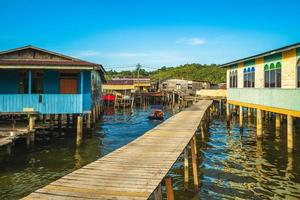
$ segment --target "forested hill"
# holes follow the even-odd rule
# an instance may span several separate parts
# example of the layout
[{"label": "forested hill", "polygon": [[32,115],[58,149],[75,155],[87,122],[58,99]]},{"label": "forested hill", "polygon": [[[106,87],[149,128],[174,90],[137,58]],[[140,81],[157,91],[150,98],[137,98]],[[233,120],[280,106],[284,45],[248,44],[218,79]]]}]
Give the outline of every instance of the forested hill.
[{"label": "forested hill", "polygon": [[[157,70],[149,72],[141,68],[139,70],[140,77],[145,76],[150,76],[151,80],[155,81],[156,80],[165,80],[171,78],[175,78],[192,80],[205,81],[209,81],[212,83],[221,83],[226,82],[226,69],[221,68],[217,65],[213,64],[209,65],[193,64],[187,64],[174,67],[163,67]],[[107,72],[107,79],[118,76],[121,77],[133,77],[137,76],[137,69],[132,71],[125,71],[117,72],[112,70]]]}]

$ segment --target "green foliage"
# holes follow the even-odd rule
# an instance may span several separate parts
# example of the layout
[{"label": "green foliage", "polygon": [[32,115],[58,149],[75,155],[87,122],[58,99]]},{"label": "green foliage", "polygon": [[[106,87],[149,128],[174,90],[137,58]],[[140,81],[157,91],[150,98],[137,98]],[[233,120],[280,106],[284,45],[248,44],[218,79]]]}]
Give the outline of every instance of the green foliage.
[{"label": "green foliage", "polygon": [[[152,81],[161,80],[161,81],[172,78],[186,79],[190,80],[201,81],[209,81],[212,83],[219,83],[226,82],[226,69],[221,68],[217,65],[213,64],[209,65],[195,64],[187,64],[174,67],[166,67],[164,66],[157,70],[148,72],[140,67],[140,76],[150,76]],[[107,72],[107,78],[109,79],[112,77],[137,77],[137,70],[129,71],[125,71],[117,72],[112,70]]]}]

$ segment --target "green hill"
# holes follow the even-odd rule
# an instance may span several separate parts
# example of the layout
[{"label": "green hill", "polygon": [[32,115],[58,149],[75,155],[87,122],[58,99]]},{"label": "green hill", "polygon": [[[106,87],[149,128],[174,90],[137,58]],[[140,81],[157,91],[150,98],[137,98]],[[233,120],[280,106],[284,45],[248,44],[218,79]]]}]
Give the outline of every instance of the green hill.
[{"label": "green hill", "polygon": [[[184,64],[186,65],[182,65],[175,67],[163,67],[157,70],[149,72],[143,69],[140,69],[140,76],[150,76],[150,77],[152,81],[161,80],[165,80],[171,78],[175,78],[192,80],[203,81],[209,81],[212,83],[219,83],[226,82],[226,69],[221,68],[217,65],[213,64],[209,65],[195,64]],[[112,77],[118,77],[116,76],[126,77],[130,77],[137,76],[137,70],[129,71],[125,71],[117,72],[112,70],[107,72],[106,78],[109,79]]]}]

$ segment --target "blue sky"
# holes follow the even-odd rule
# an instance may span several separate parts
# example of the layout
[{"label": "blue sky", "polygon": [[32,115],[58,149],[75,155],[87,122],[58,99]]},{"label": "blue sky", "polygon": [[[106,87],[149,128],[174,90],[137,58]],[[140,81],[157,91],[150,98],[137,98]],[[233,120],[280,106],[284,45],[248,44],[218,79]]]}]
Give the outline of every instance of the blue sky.
[{"label": "blue sky", "polygon": [[82,1],[45,0],[0,0],[0,50],[4,50],[24,46],[29,44],[102,64],[108,69],[132,69],[136,63],[141,63],[149,70],[163,66],[173,66],[188,63],[222,63],[300,41],[299,10],[300,2],[288,0],[282,1],[260,0],[243,1],[231,0],[184,0],[180,1],[172,0],[89,0]]}]

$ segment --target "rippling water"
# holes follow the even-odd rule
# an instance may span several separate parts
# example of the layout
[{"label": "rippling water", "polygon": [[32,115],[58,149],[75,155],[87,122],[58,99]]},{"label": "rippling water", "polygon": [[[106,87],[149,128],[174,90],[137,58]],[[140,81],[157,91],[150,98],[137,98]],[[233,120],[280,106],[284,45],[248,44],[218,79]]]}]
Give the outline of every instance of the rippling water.
[{"label": "rippling water", "polygon": [[[300,199],[300,142],[299,137],[300,133],[299,120],[296,124],[295,146],[297,147],[293,155],[287,153],[286,148],[286,126],[282,127],[281,131],[277,132],[274,129],[275,125],[273,119],[264,126],[264,139],[260,142],[256,142],[255,118],[246,119],[245,126],[242,133],[240,133],[237,120],[233,119],[230,129],[226,127],[226,123],[223,118],[217,116],[211,123],[207,137],[201,141],[200,135],[197,136],[199,159],[199,178],[200,184],[199,189],[199,193],[195,194],[192,190],[193,186],[192,183],[194,179],[190,176],[190,190],[184,192],[183,185],[183,158],[181,157],[170,172],[171,177],[172,175],[176,199]],[[190,175],[193,173],[190,168]]]},{"label": "rippling water", "polygon": [[[91,162],[128,143],[161,122],[148,120],[147,117],[150,111],[149,107],[144,109],[134,109],[133,114],[129,111],[120,111],[108,110],[97,125],[97,129],[94,133],[84,134],[84,139],[80,148],[76,148],[74,135],[74,131],[60,135],[57,132],[55,135],[43,136],[38,137],[35,145],[27,150],[24,141],[19,141],[13,149],[13,156],[9,157],[1,155],[0,160],[0,199],[16,199],[25,196],[35,190],[73,171],[78,168]],[[165,110],[166,118],[176,111],[169,110]]]},{"label": "rippling water", "polygon": [[[237,121],[233,118],[231,127],[227,128],[223,118],[217,115],[211,123],[207,136],[203,139],[197,134],[199,161],[199,174],[200,186],[197,195],[192,190],[192,172],[190,168],[190,190],[183,191],[183,157],[179,158],[170,172],[173,179],[174,190],[176,199],[300,199],[300,142],[299,138],[300,132],[300,122],[296,122],[295,146],[297,147],[293,155],[288,154],[286,150],[286,129],[284,125],[279,133],[274,130],[274,120],[266,123],[263,142],[256,142],[255,118],[245,119],[245,127],[241,135]],[[34,147],[27,149],[23,140],[14,148],[14,155],[10,157],[0,156],[0,199],[14,199],[22,197],[39,188],[76,169],[93,161],[133,140],[158,124],[158,121],[149,121],[146,117],[150,110],[151,109],[135,109],[133,113],[128,112],[108,110],[98,125],[96,132],[85,135],[81,148],[76,148],[75,139],[73,133],[57,134],[53,136],[39,137]],[[172,111],[166,111],[168,117],[172,115]]]}]

